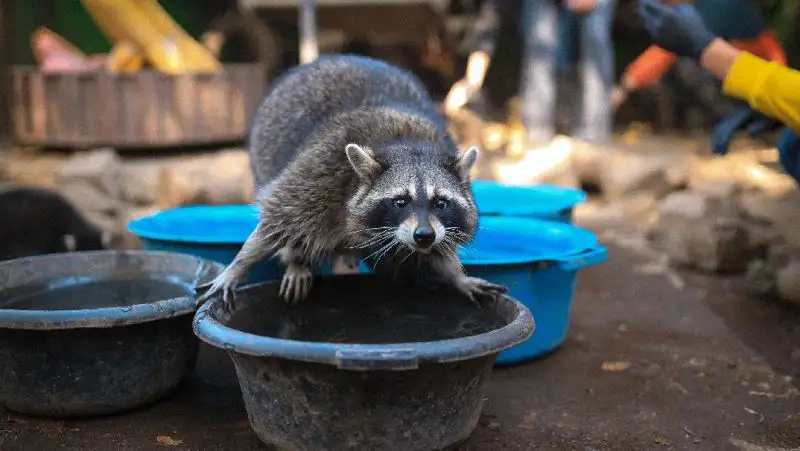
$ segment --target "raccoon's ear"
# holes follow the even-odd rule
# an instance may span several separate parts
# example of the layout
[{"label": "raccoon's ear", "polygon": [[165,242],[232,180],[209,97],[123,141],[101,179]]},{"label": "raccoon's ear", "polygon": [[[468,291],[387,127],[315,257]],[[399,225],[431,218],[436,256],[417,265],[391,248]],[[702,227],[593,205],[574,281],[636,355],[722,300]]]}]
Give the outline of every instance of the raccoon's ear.
[{"label": "raccoon's ear", "polygon": [[479,152],[477,147],[473,146],[458,155],[456,162],[456,168],[461,178],[465,180],[469,179],[471,170],[477,160]]},{"label": "raccoon's ear", "polygon": [[348,159],[351,165],[360,178],[367,180],[371,180],[376,175],[380,168],[379,164],[374,158],[372,151],[368,148],[351,143],[346,145],[345,150]]}]

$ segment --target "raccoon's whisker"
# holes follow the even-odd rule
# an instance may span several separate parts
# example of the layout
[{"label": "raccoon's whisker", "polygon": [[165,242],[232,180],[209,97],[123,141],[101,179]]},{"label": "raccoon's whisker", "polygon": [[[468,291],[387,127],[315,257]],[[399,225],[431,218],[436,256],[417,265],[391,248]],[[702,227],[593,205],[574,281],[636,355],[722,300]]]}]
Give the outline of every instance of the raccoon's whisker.
[{"label": "raccoon's whisker", "polygon": [[407,255],[401,261],[398,265],[398,272],[399,270],[399,266],[403,264],[408,258],[415,254],[415,251],[411,250],[409,250]]},{"label": "raccoon's whisker", "polygon": [[387,245],[383,248],[385,249],[379,256],[376,260],[374,267],[376,267],[381,259],[392,249],[392,247],[398,244],[402,244],[396,239],[394,239]]},{"label": "raccoon's whisker", "polygon": [[388,238],[394,235],[394,230],[388,230],[379,233],[358,244],[354,245],[349,248],[354,249],[361,249],[369,247],[375,245]]},{"label": "raccoon's whisker", "polygon": [[399,251],[400,250],[405,250],[407,253],[405,257],[395,266],[394,279],[398,278],[397,277],[400,272],[401,267],[406,260],[413,255],[414,255],[415,251],[411,250],[404,246],[398,246]]},{"label": "raccoon's whisker", "polygon": [[386,245],[386,240],[390,240],[389,245],[393,240],[394,236],[389,236],[391,237],[385,237],[384,239],[379,242],[375,244],[376,250],[375,250],[364,258],[363,260],[366,260],[373,257],[383,251],[383,250]]},{"label": "raccoon's whisker", "polygon": [[348,232],[348,235],[356,234],[365,232],[374,231],[384,231],[389,229],[393,229],[395,227],[385,226],[381,226],[383,227],[366,228],[358,230]]},{"label": "raccoon's whisker", "polygon": [[447,241],[442,242],[443,246],[442,247],[445,254],[456,256],[457,254],[457,250],[455,244],[451,242]]},{"label": "raccoon's whisker", "polygon": [[370,236],[365,239],[360,243],[358,244],[363,244],[373,242],[371,241],[377,240],[392,233],[394,231],[388,230],[384,231],[382,231]]},{"label": "raccoon's whisker", "polygon": [[378,255],[377,259],[373,265],[374,270],[377,266],[379,261],[394,245],[398,243],[396,239],[392,239],[390,242],[379,249],[375,252],[371,254],[367,258],[374,257],[372,256]]},{"label": "raccoon's whisker", "polygon": [[397,246],[395,249],[395,251],[392,256],[392,259],[394,259],[400,251],[401,250],[403,249],[403,246]]}]

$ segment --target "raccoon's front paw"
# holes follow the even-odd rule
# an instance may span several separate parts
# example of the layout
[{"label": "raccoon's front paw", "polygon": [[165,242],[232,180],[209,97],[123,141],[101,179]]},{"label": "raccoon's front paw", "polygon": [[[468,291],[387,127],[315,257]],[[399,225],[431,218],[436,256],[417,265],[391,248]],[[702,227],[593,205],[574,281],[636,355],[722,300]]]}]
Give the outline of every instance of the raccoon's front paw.
[{"label": "raccoon's front paw", "polygon": [[242,278],[228,269],[226,269],[211,282],[195,287],[196,293],[200,295],[196,300],[196,307],[199,307],[206,302],[212,297],[222,292],[223,308],[229,312],[234,308],[235,298],[235,290]]},{"label": "raccoon's front paw", "polygon": [[298,264],[290,264],[287,269],[282,279],[279,292],[280,297],[289,305],[296,305],[308,296],[311,289],[313,278],[312,274],[309,268]]},{"label": "raccoon's front paw", "polygon": [[468,277],[464,276],[457,284],[458,289],[468,297],[473,302],[480,307],[482,300],[493,299],[500,295],[507,293],[508,288],[502,285],[494,284],[480,278]]}]

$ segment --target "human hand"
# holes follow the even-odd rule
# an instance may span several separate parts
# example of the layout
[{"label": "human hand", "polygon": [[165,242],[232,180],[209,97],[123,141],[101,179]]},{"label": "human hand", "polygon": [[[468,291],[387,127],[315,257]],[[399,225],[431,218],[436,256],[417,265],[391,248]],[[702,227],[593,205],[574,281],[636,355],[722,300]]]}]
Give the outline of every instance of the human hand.
[{"label": "human hand", "polygon": [[619,86],[615,86],[611,92],[611,105],[613,110],[616,111],[622,103],[623,104],[627,100],[628,96],[628,91],[623,87]]},{"label": "human hand", "polygon": [[597,4],[596,0],[567,0],[566,5],[569,10],[576,14],[584,14],[588,13],[592,11],[596,8]]},{"label": "human hand", "polygon": [[658,0],[639,0],[639,14],[643,21],[645,27],[657,45],[670,52],[698,60],[708,46],[716,37],[706,26],[697,9],[692,5],[688,4],[664,5]]}]

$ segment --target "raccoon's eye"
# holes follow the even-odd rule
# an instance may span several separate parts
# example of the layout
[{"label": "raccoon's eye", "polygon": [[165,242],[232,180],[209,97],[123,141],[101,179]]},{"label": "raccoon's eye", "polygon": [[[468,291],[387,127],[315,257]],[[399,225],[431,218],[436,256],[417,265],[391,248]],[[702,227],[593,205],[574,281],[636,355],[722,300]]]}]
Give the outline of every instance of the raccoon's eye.
[{"label": "raccoon's eye", "polygon": [[434,204],[435,208],[442,210],[446,209],[450,202],[446,199],[440,198],[434,200]]},{"label": "raccoon's eye", "polygon": [[398,208],[405,208],[408,204],[408,199],[405,197],[400,196],[402,197],[397,197],[392,200],[393,204]]}]

